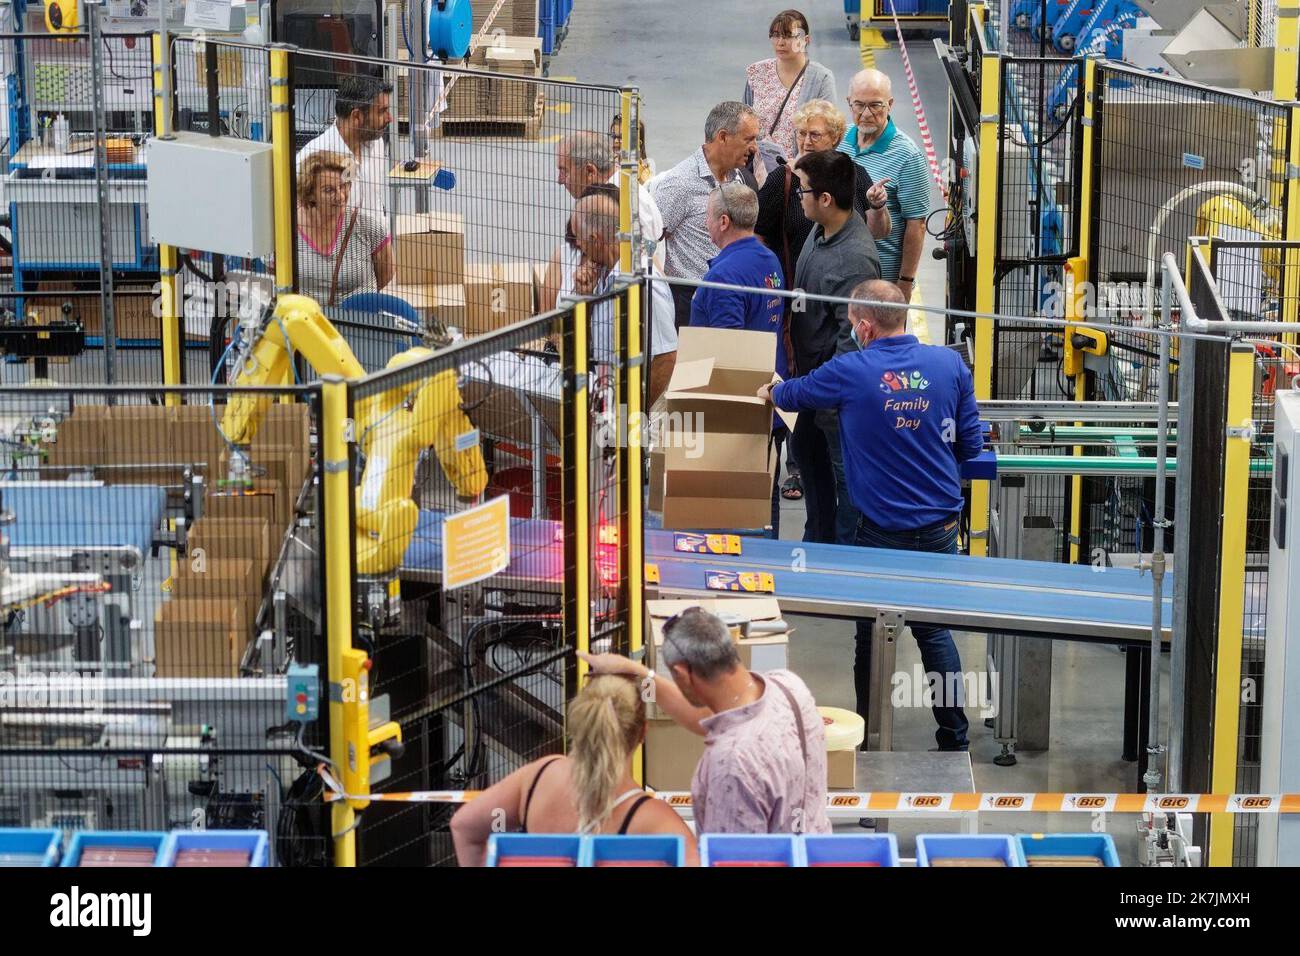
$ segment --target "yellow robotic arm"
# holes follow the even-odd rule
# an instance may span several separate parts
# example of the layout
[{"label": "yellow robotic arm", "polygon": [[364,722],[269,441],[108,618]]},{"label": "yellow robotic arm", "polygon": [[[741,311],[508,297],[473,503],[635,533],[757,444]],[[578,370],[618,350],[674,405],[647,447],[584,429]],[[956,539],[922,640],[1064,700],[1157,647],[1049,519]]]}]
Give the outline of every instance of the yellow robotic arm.
[{"label": "yellow robotic arm", "polygon": [[[447,368],[428,377],[419,377],[358,400],[354,409],[354,437],[366,461],[356,493],[357,571],[365,575],[388,574],[399,566],[417,522],[419,509],[410,496],[420,451],[432,447],[448,480],[461,498],[475,498],[484,491],[488,477],[479,442],[462,408],[456,370]],[[238,386],[283,386],[289,382],[293,349],[299,351],[318,372],[355,380],[366,374],[346,342],[309,296],[288,295],[280,297],[272,314],[261,324],[242,354],[233,383]],[[234,395],[225,410],[221,428],[227,441],[238,447],[241,457],[255,436],[274,396],[270,394]],[[434,355],[432,350],[416,346],[391,358],[388,369],[400,368]]]}]

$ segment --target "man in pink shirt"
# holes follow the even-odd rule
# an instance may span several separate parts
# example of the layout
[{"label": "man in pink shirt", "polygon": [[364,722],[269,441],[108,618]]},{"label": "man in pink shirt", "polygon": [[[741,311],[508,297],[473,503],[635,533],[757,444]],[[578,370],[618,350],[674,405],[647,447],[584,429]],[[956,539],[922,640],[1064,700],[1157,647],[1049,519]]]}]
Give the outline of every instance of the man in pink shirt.
[{"label": "man in pink shirt", "polygon": [[697,833],[828,833],[831,829],[826,813],[826,756],[823,723],[807,686],[791,671],[777,670],[760,675],[744,668],[725,623],[701,608],[691,608],[669,620],[664,626],[663,659],[673,678],[671,682],[643,665],[614,654],[584,656],[595,673],[621,673],[637,677],[648,690],[653,679],[654,701],[680,725],[705,737],[705,750],[692,780],[692,803]]}]

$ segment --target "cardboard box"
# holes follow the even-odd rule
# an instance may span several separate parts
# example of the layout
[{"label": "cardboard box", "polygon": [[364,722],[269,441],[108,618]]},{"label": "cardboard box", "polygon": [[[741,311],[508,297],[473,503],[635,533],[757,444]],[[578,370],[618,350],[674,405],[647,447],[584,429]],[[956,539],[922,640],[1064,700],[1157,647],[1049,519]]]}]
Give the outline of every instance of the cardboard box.
[{"label": "cardboard box", "polygon": [[[161,336],[161,319],[154,316],[155,297],[153,287],[145,285],[118,286],[114,290],[114,320],[118,340],[159,340]],[[99,294],[70,295],[34,295],[26,299],[25,306],[29,320],[42,325],[54,320],[68,318],[79,319],[87,336],[103,336],[103,318]],[[73,282],[42,282],[37,285],[37,292],[66,292],[74,288]],[[69,308],[69,312],[64,312],[65,303]]]},{"label": "cardboard box", "polygon": [[453,285],[462,283],[465,271],[465,225],[463,215],[449,213],[431,212],[398,215],[396,219],[395,250],[397,285]]},{"label": "cardboard box", "polygon": [[50,447],[49,464],[59,466],[102,464],[108,439],[108,423],[110,411],[109,406],[83,405],[77,407],[67,419],[58,425],[53,443]]},{"label": "cardboard box", "polygon": [[655,450],[650,452],[649,461],[649,487],[646,507],[652,512],[661,513],[664,507],[665,457],[662,450]]},{"label": "cardboard box", "polygon": [[439,319],[445,326],[465,330],[468,319],[466,304],[466,295],[464,286],[457,284],[446,285],[396,285],[388,287],[385,292],[396,296],[409,303],[421,313],[422,317],[427,318],[431,315]]},{"label": "cardboard box", "polygon": [[777,341],[772,333],[690,327],[680,330],[676,363],[664,399],[667,418],[660,443],[665,457],[664,529],[747,529],[768,527],[771,515],[771,492],[775,462],[771,442],[772,407],[756,395],[758,388],[773,379]]},{"label": "cardboard box", "polygon": [[473,334],[488,332],[529,318],[536,314],[533,267],[531,263],[515,262],[511,263],[476,263],[467,265],[465,273],[466,333]]},{"label": "cardboard box", "polygon": [[645,758],[646,784],[653,789],[661,791],[689,791],[695,769],[704,751],[704,738],[689,731],[666,717],[647,720],[644,753]]},{"label": "cardboard box", "polygon": [[238,678],[240,662],[249,636],[241,623],[246,615],[243,602],[234,600],[194,598],[168,601],[161,605],[155,613],[154,640],[155,677],[209,677]]},{"label": "cardboard box", "polygon": [[[188,561],[201,549],[207,560],[241,558],[250,559],[263,582],[273,559],[269,522],[261,518],[230,518],[220,519],[205,517],[196,522],[187,535],[188,557],[180,560]],[[279,541],[274,543],[278,550]]]},{"label": "cardboard box", "polygon": [[487,81],[488,113],[493,116],[506,117],[531,117],[535,112],[538,89],[538,83],[526,82],[524,78],[538,76],[540,72],[541,45],[539,38],[533,37],[528,45],[502,45],[488,47],[485,54],[485,65],[492,72],[507,75],[508,79]]},{"label": "cardboard box", "polygon": [[214,487],[210,486],[204,499],[204,518],[222,519],[227,518],[248,518],[261,519],[267,522],[273,541],[281,538],[288,525],[281,520],[280,501],[285,495],[278,483],[255,480],[252,494],[219,494]]},{"label": "cardboard box", "polygon": [[263,576],[251,558],[205,558],[200,561],[191,556],[178,563],[178,573],[173,584],[173,600],[208,599],[232,600],[240,603],[240,624],[246,630],[251,630],[262,599]]},{"label": "cardboard box", "polygon": [[827,756],[828,789],[840,789],[851,790],[856,788],[856,749],[828,751]]}]

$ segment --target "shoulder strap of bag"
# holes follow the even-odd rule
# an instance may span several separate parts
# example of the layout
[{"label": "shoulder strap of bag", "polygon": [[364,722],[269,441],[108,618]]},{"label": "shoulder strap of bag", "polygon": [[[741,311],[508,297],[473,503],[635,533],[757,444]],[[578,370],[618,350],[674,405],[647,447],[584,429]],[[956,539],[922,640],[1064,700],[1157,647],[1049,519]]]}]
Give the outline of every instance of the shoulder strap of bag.
[{"label": "shoulder strap of bag", "polygon": [[805,64],[787,92],[777,113],[774,121],[769,130],[769,136],[774,135],[774,132],[782,117],[785,109],[793,93],[795,88],[799,86],[801,80],[805,74],[811,61],[810,59]]},{"label": "shoulder strap of bag", "polygon": [[344,256],[358,216],[358,208],[353,206],[347,227],[341,241],[339,250],[336,255],[332,273],[328,300],[327,305],[332,306],[336,304],[338,278]]},{"label": "shoulder strap of bag", "polygon": [[788,701],[794,716],[799,737],[804,770],[804,779],[797,804],[802,819],[807,788],[808,776],[808,763],[807,740],[801,710],[792,693],[781,683],[768,677],[768,680],[780,689]]}]

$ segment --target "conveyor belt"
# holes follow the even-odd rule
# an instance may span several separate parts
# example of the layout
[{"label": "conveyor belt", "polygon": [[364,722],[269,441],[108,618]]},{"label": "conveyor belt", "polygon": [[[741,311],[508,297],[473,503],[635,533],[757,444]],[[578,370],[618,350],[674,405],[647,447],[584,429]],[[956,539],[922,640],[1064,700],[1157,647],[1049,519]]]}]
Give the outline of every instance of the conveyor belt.
[{"label": "conveyor belt", "polygon": [[4,508],[15,515],[15,522],[8,532],[11,546],[17,548],[97,548],[132,547],[142,555],[149,555],[154,533],[160,526],[166,504],[166,492],[161,487],[144,485],[101,485],[93,483],[31,482],[5,482],[0,485]]},{"label": "conveyor belt", "polygon": [[[563,544],[558,536],[561,525],[557,522],[541,519],[511,518],[509,532],[511,562],[501,577],[503,585],[511,578],[558,585],[563,581]],[[409,580],[438,581],[442,575],[442,511],[422,510],[402,564],[401,576]]]},{"label": "conveyor belt", "polygon": [[[962,630],[1079,640],[1149,642],[1151,634],[1151,579],[1132,569],[1105,568],[1019,560],[941,555],[744,537],[741,556],[674,552],[672,532],[648,531],[647,560],[658,565],[661,595],[714,596],[728,592],[709,591],[704,584],[707,570],[767,572],[774,577],[776,597],[785,611],[832,617],[875,617],[878,610],[902,610],[908,621],[949,625]],[[1171,582],[1166,580],[1163,618],[1167,640],[1171,611]]]}]

